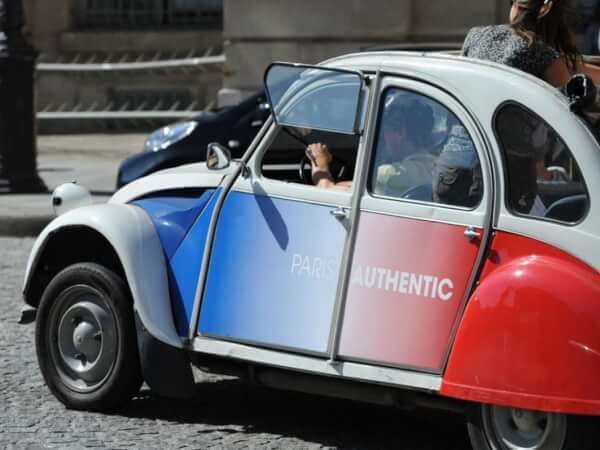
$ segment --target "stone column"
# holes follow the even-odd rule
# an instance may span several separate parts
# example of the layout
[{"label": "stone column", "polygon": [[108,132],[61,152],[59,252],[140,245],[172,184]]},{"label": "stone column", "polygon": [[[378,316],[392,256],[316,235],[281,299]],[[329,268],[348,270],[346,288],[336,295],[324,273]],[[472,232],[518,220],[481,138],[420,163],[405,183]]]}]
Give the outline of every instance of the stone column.
[{"label": "stone column", "polygon": [[37,172],[36,149],[36,134],[34,100],[34,79],[36,52],[23,36],[24,15],[21,0],[0,0],[0,192],[17,193],[27,193],[46,192],[47,189]]}]

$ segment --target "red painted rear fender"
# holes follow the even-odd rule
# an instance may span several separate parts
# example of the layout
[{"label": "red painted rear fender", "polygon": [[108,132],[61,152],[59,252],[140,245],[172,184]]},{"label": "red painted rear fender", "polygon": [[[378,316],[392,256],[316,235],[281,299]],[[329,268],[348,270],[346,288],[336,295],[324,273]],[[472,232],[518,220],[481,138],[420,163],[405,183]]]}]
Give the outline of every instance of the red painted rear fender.
[{"label": "red painted rear fender", "polygon": [[481,402],[508,405],[522,408],[579,414],[600,415],[600,273],[569,255],[543,243],[506,233],[498,233],[494,239],[490,256],[484,268],[480,283],[468,305],[460,325],[443,380],[441,393],[447,396]]}]

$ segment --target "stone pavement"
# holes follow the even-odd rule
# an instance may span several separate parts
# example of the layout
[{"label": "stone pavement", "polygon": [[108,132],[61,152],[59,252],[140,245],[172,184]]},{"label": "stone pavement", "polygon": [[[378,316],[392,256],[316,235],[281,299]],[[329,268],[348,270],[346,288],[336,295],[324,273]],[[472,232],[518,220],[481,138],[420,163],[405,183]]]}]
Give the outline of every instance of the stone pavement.
[{"label": "stone pavement", "polygon": [[166,400],[155,396],[146,388],[124,409],[110,415],[68,410],[53,397],[45,385],[37,365],[34,344],[34,325],[17,325],[22,302],[20,293],[26,259],[33,244],[33,238],[0,238],[0,411],[0,449],[141,449],[288,450],[317,450],[324,449],[359,450],[465,450],[470,448],[463,418],[448,414],[426,412],[410,413],[388,408],[253,387],[235,379],[196,372],[196,388],[187,401]]},{"label": "stone pavement", "polygon": [[[38,172],[51,191],[63,182],[77,181],[91,191],[96,202],[106,202],[115,188],[117,171],[121,161],[130,155],[140,152],[147,134],[106,134],[104,135],[84,135],[40,136],[38,140]],[[0,236],[35,236],[54,217],[49,194],[23,195],[12,195],[0,194]]]}]

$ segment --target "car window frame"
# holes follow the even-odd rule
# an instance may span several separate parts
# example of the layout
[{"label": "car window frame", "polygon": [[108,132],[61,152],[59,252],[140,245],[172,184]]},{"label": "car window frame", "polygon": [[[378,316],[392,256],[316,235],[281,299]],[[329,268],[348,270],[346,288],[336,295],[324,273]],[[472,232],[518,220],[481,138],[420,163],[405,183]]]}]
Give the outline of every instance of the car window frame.
[{"label": "car window frame", "polygon": [[[309,184],[305,184],[280,180],[265,176],[262,170],[262,160],[281,130],[282,125],[277,124],[272,116],[266,125],[267,129],[261,139],[257,144],[247,161],[247,165],[252,175],[246,179],[239,177],[234,184],[236,189],[250,193],[254,192],[257,185],[265,188],[269,196],[297,201],[322,204],[332,206],[347,205],[351,204],[351,200],[358,190],[354,182],[349,190],[328,189]],[[362,147],[364,146],[365,138],[364,132],[360,137],[357,149],[357,171]]]},{"label": "car window frame", "polygon": [[279,123],[274,113],[273,103],[267,84],[267,79],[270,69],[275,66],[299,68],[303,68],[307,70],[312,69],[317,69],[340,73],[351,74],[358,75],[360,80],[359,97],[355,113],[355,118],[352,133],[344,133],[337,130],[332,130],[321,128],[318,130],[333,132],[343,134],[352,134],[360,136],[364,135],[364,122],[363,118],[365,114],[365,110],[368,109],[368,91],[365,96],[366,87],[368,87],[365,81],[368,77],[368,73],[357,69],[344,68],[332,66],[303,64],[278,61],[270,63],[264,73],[263,82],[265,89],[265,94],[268,102],[271,106],[273,120],[277,126],[286,126]]},{"label": "car window frame", "polygon": [[[550,123],[550,122],[527,106],[515,100],[508,100],[497,106],[492,117],[492,128],[497,147],[499,151],[502,164],[501,173],[504,191],[503,194],[503,201],[505,210],[511,215],[522,219],[554,224],[570,228],[576,227],[585,221],[589,214],[591,207],[591,198],[590,194],[583,171],[574,153],[563,138]],[[507,156],[497,127],[498,117],[505,107],[515,106],[543,121],[560,139],[576,163],[582,178],[582,183],[587,200],[586,208],[585,212],[579,220],[575,222],[567,222],[545,217],[525,214],[518,212],[511,207],[509,196],[510,187]]]},{"label": "car window frame", "polygon": [[[493,165],[484,132],[478,124],[477,120],[465,105],[454,95],[446,90],[427,81],[392,73],[385,73],[378,95],[376,115],[376,124],[373,149],[369,149],[369,172],[365,186],[363,196],[376,200],[398,203],[406,205],[413,205],[417,207],[436,208],[456,214],[467,213],[477,214],[483,217],[490,214],[493,207],[494,190]],[[411,199],[388,196],[371,192],[371,179],[375,162],[376,147],[382,119],[382,110],[381,106],[387,92],[391,88],[411,92],[429,99],[439,104],[455,115],[462,125],[468,132],[475,149],[482,170],[482,195],[477,206],[469,207]],[[420,214],[415,214],[415,218],[419,218]]]},{"label": "car window frame", "polygon": [[[329,189],[313,185],[289,182],[279,180],[267,177],[262,172],[262,160],[284,125],[278,124],[272,113],[259,134],[261,137],[249,149],[244,159],[252,175],[247,179],[238,179],[234,183],[237,189],[253,193],[253,183],[257,182],[273,191],[271,195],[281,198],[314,203],[325,204],[332,206],[351,205],[354,197],[362,195],[363,187],[356,184],[356,178],[364,164],[368,163],[370,152],[367,147],[369,139],[368,132],[368,125],[372,117],[370,106],[371,98],[379,95],[376,81],[381,74],[368,70],[359,71],[364,77],[361,94],[363,98],[361,102],[362,106],[359,110],[358,120],[361,128],[360,133],[356,135],[359,139],[357,147],[353,181],[351,187],[348,191],[343,190]],[[343,72],[350,72],[345,69],[338,69]],[[295,196],[288,191],[296,191]]]}]

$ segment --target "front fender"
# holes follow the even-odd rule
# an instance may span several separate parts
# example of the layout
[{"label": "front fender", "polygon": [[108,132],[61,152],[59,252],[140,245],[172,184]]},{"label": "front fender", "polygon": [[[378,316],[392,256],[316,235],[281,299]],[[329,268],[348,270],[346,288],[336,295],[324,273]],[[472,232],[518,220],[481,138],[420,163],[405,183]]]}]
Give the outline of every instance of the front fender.
[{"label": "front fender", "polygon": [[598,272],[568,254],[533,240],[500,233],[494,240],[491,254],[480,283],[469,303],[461,323],[442,384],[441,394],[466,400],[505,405],[522,408],[577,414],[600,414],[600,385],[597,380],[600,373],[600,276]]},{"label": "front fender", "polygon": [[[52,221],[42,232],[36,241],[29,258],[25,275],[24,292],[26,292],[36,271],[42,251],[59,231],[74,227],[85,227],[94,230],[103,236],[113,248],[121,262],[133,297],[134,307],[143,324],[154,337],[167,344],[179,348],[183,346],[182,341],[176,331],[170,301],[165,256],[158,236],[150,217],[141,209],[132,205],[110,204],[102,204],[72,210]],[[86,245],[86,242],[73,242],[69,245]]]}]

